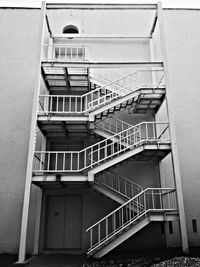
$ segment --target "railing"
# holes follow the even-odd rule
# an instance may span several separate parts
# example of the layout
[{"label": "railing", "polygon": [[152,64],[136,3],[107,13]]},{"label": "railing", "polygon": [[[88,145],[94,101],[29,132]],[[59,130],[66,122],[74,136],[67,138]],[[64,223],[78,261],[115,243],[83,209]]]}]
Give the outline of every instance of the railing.
[{"label": "railing", "polygon": [[85,170],[83,169],[92,168],[102,163],[120,155],[141,144],[147,143],[158,142],[169,142],[169,136],[168,123],[143,122],[128,129],[114,135],[84,149],[80,151],[43,151],[45,152],[38,151],[34,152],[37,159],[36,163],[42,161],[45,164],[36,164],[36,169],[33,171],[38,172],[79,172]]},{"label": "railing", "polygon": [[105,68],[107,69],[101,68],[92,68],[94,69],[90,69],[90,74],[91,78],[92,78],[96,81],[104,84],[108,84],[109,83],[120,79],[124,77],[125,75],[120,72],[113,69]]},{"label": "railing", "polygon": [[151,76],[152,72],[151,70],[140,70],[125,76],[119,79],[106,84],[106,85],[91,91],[91,92],[81,95],[83,96],[67,95],[40,95],[40,108],[39,113],[45,113],[47,114],[52,112],[56,113],[74,113],[72,112],[82,113],[89,112],[95,109],[97,109],[113,101],[131,93],[137,92],[140,88],[158,88],[163,86],[160,82],[162,78],[163,81],[163,70],[153,70],[153,72],[156,72],[159,78],[154,86],[152,83],[145,83],[145,79],[141,83],[142,78],[141,77],[145,78],[145,74],[149,74],[146,76]]},{"label": "railing", "polygon": [[132,125],[119,119],[112,117],[108,118],[110,119],[106,119],[96,123],[96,127],[101,130],[108,132],[111,134],[115,134],[130,128],[134,125]]},{"label": "railing", "polygon": [[48,45],[50,44],[45,44],[44,46],[43,44],[42,59],[42,60],[47,61],[84,61],[88,60],[88,47],[84,45],[66,45],[56,44]]},{"label": "railing", "polygon": [[[160,212],[169,211],[176,211],[177,209],[176,192],[174,188],[147,188],[118,208],[87,229],[86,232],[89,232],[90,238],[90,244],[88,254],[92,253],[96,249],[101,246],[105,243],[119,235],[123,230],[127,229],[130,225],[133,227],[140,221],[152,213],[160,211]],[[137,212],[133,211],[133,206],[135,206],[135,203],[138,203],[138,207]],[[145,208],[140,209],[142,205]]]},{"label": "railing", "polygon": [[39,114],[53,114],[74,113],[81,114],[87,110],[85,106],[86,105],[84,97],[83,97],[76,95],[40,95],[39,100],[39,105],[40,103],[39,110]]},{"label": "railing", "polygon": [[110,170],[100,176],[95,180],[97,183],[107,187],[112,190],[116,192],[126,198],[130,199],[134,197],[136,195],[144,189],[139,185],[128,179],[122,176],[117,174],[114,172]]}]

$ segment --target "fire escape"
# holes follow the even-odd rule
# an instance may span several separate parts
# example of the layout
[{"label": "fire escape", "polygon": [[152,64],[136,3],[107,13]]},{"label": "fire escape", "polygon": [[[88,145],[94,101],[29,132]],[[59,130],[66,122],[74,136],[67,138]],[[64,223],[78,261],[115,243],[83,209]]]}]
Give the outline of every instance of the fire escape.
[{"label": "fire escape", "polygon": [[[94,68],[89,66],[87,55],[88,51],[86,46],[53,44],[43,46],[42,71],[43,78],[49,93],[39,95],[38,125],[42,133],[48,137],[54,133],[66,136],[80,132],[97,137],[101,140],[78,151],[53,151],[49,150],[35,151],[32,183],[40,185],[50,182],[89,181],[96,190],[119,203],[119,207],[86,230],[91,238],[87,254],[99,258],[106,254],[152,221],[160,221],[177,220],[177,213],[176,192],[175,188],[148,188],[144,189],[139,185],[126,178],[119,175],[112,171],[112,167],[120,164],[129,159],[140,161],[154,161],[158,162],[171,152],[171,147],[168,122],[144,121],[134,125],[121,120],[115,116],[126,109],[133,114],[155,114],[165,98],[164,72],[162,67],[152,68],[141,68],[125,74],[116,69],[108,68]],[[81,63],[73,67],[73,63]]]}]

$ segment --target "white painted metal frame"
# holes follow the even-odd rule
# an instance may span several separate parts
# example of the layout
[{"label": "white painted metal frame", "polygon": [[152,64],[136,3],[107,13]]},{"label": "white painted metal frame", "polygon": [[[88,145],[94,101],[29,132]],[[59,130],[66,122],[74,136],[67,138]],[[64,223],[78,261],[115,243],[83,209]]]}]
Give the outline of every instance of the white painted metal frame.
[{"label": "white painted metal frame", "polygon": [[[125,230],[130,226],[134,227],[137,223],[155,212],[177,211],[176,193],[174,188],[147,188],[112,212],[87,229],[86,232],[89,232],[90,238],[90,244],[89,249],[87,254],[89,255],[93,254],[96,250],[115,238],[116,238]],[[137,202],[137,212],[133,211],[133,205],[134,207]]]},{"label": "white painted metal frame", "polygon": [[129,199],[133,198],[136,195],[144,189],[139,185],[128,179],[123,176],[119,175],[111,170],[107,171],[107,172],[95,179],[95,182],[108,188],[116,192],[122,196]]},{"label": "white painted metal frame", "polygon": [[[140,89],[153,88],[157,89],[164,88],[164,81],[163,79],[164,75],[162,69],[152,70],[147,69],[143,70],[139,70],[137,71],[119,78],[119,79],[109,82],[102,75],[102,80],[104,79],[105,85],[98,88],[80,96],[74,95],[40,95],[39,101],[40,105],[39,114],[47,114],[74,113],[81,114],[95,110],[102,107],[111,102],[135,92],[136,92]],[[157,74],[156,84],[153,84],[151,78],[152,72]]]},{"label": "white painted metal frame", "polygon": [[45,61],[70,61],[89,61],[88,46],[82,45],[74,45],[56,44],[45,44],[43,45],[42,56],[42,60]]},{"label": "white painted metal frame", "polygon": [[106,139],[79,151],[35,151],[34,164],[35,169],[32,171],[37,172],[47,173],[45,172],[79,172],[89,168],[93,168],[104,162],[112,159],[135,148],[144,144],[161,143],[170,143],[168,132],[168,123],[164,122],[143,122],[138,124],[116,134]]},{"label": "white painted metal frame", "polygon": [[30,199],[31,191],[32,173],[33,165],[33,161],[35,145],[35,137],[37,117],[38,103],[38,101],[40,85],[41,58],[43,37],[44,28],[45,14],[45,2],[43,1],[42,0],[41,9],[39,27],[38,40],[37,45],[38,43],[36,58],[35,83],[34,89],[33,102],[31,120],[30,134],[29,143],[29,147],[27,161],[27,168],[26,172],[25,185],[23,205],[22,215],[21,232],[20,237],[19,248],[18,263],[21,263],[25,261],[26,253],[27,230],[28,224],[28,219]]},{"label": "white painted metal frame", "polygon": [[178,149],[176,140],[175,117],[174,113],[173,98],[172,89],[169,72],[168,57],[166,43],[165,29],[164,22],[162,6],[162,2],[158,2],[158,20],[160,32],[161,49],[162,49],[164,69],[165,74],[166,90],[166,100],[167,108],[169,123],[169,128],[172,147],[172,161],[174,176],[175,183],[177,195],[178,208],[179,212],[180,222],[180,229],[181,235],[182,249],[184,253],[188,253],[189,252],[188,243],[187,231],[185,214],[183,196],[180,169],[179,162]]}]

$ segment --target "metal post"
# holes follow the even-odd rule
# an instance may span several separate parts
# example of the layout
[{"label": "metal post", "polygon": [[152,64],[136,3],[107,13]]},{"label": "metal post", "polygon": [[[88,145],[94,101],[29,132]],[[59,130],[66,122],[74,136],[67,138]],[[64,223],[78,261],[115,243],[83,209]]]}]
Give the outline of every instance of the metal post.
[{"label": "metal post", "polygon": [[44,26],[45,16],[45,2],[43,1],[41,5],[41,13],[39,26],[38,41],[37,56],[37,61],[35,73],[35,83],[33,101],[31,126],[30,130],[29,147],[27,165],[24,195],[23,207],[22,216],[21,231],[19,247],[19,252],[18,263],[21,263],[25,261],[26,249],[27,232],[28,220],[29,205],[30,201],[31,188],[32,172],[33,160],[35,145],[35,133],[37,118],[38,102],[40,82],[40,65],[41,53],[43,37]]},{"label": "metal post", "polygon": [[167,53],[166,42],[164,22],[162,7],[162,5],[160,1],[158,4],[158,20],[160,32],[160,36],[161,46],[163,57],[163,62],[165,75],[166,91],[166,101],[169,123],[169,128],[171,141],[172,151],[172,161],[174,176],[177,195],[178,208],[179,212],[180,224],[180,229],[182,245],[182,250],[185,254],[189,252],[188,246],[188,242],[186,224],[184,206],[182,189],[181,182],[180,170],[179,166],[178,151],[176,139],[175,120],[174,116],[173,103],[172,104],[173,99],[172,88],[170,83],[170,79],[168,61],[168,57]]}]

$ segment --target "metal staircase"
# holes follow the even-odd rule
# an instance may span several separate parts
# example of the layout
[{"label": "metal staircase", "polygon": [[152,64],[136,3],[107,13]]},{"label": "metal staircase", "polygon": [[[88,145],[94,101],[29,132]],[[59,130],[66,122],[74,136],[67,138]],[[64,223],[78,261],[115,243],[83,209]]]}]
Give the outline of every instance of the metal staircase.
[{"label": "metal staircase", "polygon": [[94,181],[93,188],[102,194],[103,194],[109,198],[121,204],[125,203],[127,200],[132,198],[136,195],[143,190],[141,186],[126,178],[114,172],[109,169],[109,170],[104,172],[99,175],[96,176]]},{"label": "metal staircase", "polygon": [[[85,231],[89,233],[90,239],[90,245],[87,254],[88,256],[92,256],[96,258],[100,258],[120,244],[143,228],[152,221],[162,221],[167,220],[168,215],[171,220],[177,220],[177,211],[176,192],[174,188],[147,188],[135,196],[106,216],[94,224]],[[133,206],[135,206],[135,202],[137,208],[133,210]]]},{"label": "metal staircase", "polygon": [[[50,95],[40,95],[39,102],[38,122],[42,130],[48,130],[48,122],[51,128],[53,123],[61,124],[61,128],[65,130],[65,124],[75,122],[76,126],[84,123],[85,127],[91,126],[92,132],[104,138],[104,139],[79,151],[35,151],[33,174],[46,176],[54,174],[61,176],[77,175],[86,173],[87,181],[91,181],[94,189],[120,204],[121,206],[87,229],[90,236],[90,245],[87,255],[99,258],[106,254],[152,221],[177,220],[176,191],[172,188],[148,188],[144,190],[141,186],[111,171],[109,168],[131,158],[141,161],[151,160],[158,162],[170,152],[171,148],[168,122],[142,122],[136,125],[132,125],[112,116],[128,108],[130,112],[139,114],[150,113],[156,113],[163,101],[165,96],[164,74],[162,69],[141,69],[131,73],[123,74],[111,69],[102,69],[59,67],[55,68],[51,67],[43,67],[43,77],[49,89]],[[86,60],[86,51],[79,47],[63,50],[55,45],[46,57],[46,62],[79,61]]]},{"label": "metal staircase", "polygon": [[154,155],[159,151],[158,157],[162,157],[169,153],[170,149],[170,142],[168,132],[168,123],[143,122],[124,130],[79,151],[35,151],[34,172],[39,173],[57,172],[64,173],[80,172],[87,169],[89,170],[88,175],[95,174],[116,164],[138,154],[148,151],[148,155],[152,150]]},{"label": "metal staircase", "polygon": [[[140,70],[122,77],[114,81],[109,82],[102,86],[101,86],[96,89],[81,95],[41,95],[39,100],[40,104],[39,115],[49,115],[47,116],[64,114],[66,116],[72,114],[89,116],[91,118],[100,119],[105,116],[112,115],[134,105],[135,111],[137,113],[144,113],[145,108],[149,112],[154,111],[161,103],[165,94],[165,87],[163,84],[163,70]],[[159,77],[154,85],[152,82],[151,77],[152,73],[156,74]]]}]

